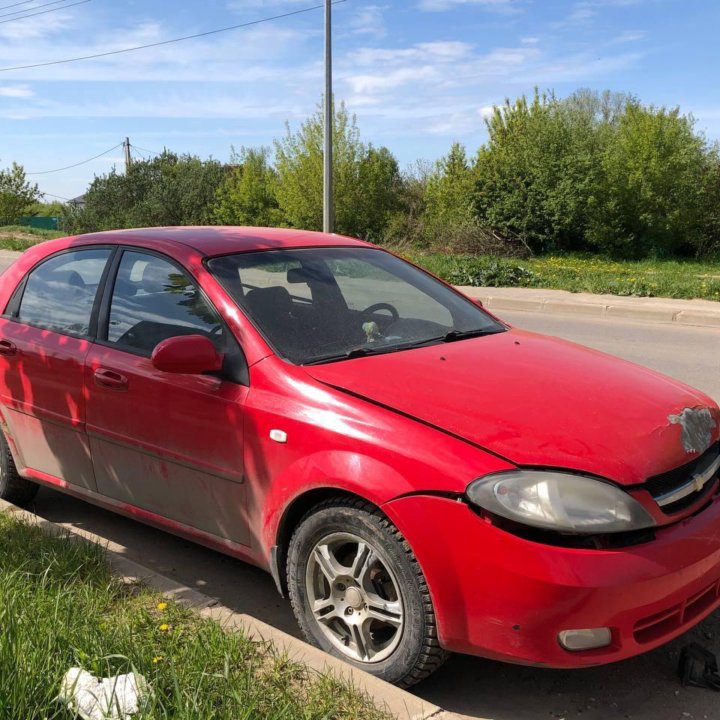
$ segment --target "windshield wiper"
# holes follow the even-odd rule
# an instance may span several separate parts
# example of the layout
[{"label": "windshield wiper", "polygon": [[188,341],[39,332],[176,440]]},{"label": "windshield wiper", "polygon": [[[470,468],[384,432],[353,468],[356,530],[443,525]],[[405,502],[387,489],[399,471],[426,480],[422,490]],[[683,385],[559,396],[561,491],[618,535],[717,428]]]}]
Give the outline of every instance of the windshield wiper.
[{"label": "windshield wiper", "polygon": [[330,362],[357,358],[385,351],[382,349],[373,349],[362,347],[354,348],[346,352],[318,357],[302,363],[304,365],[308,365],[321,364],[326,362]]},{"label": "windshield wiper", "polygon": [[494,334],[504,332],[505,328],[484,328],[486,329],[458,330],[451,330],[444,335],[392,345],[380,345],[376,347],[357,347],[345,352],[313,358],[301,364],[305,365],[312,365],[358,358],[370,355],[386,354],[423,347],[438,343],[446,343],[468,338]]},{"label": "windshield wiper", "polygon": [[486,335],[496,334],[504,331],[504,328],[477,328],[470,330],[450,330],[443,336],[437,339],[446,343],[468,338],[485,336]]}]

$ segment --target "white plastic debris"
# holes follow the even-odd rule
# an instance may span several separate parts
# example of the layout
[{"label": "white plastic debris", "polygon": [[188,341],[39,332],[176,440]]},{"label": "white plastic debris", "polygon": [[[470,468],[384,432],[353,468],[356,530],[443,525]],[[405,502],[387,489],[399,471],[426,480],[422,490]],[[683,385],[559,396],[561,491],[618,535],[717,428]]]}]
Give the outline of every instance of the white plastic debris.
[{"label": "white plastic debris", "polygon": [[149,695],[149,685],[143,676],[135,673],[123,674],[100,679],[79,668],[71,668],[63,678],[57,699],[65,703],[70,711],[73,712],[83,720],[130,720],[133,715],[139,712]]}]

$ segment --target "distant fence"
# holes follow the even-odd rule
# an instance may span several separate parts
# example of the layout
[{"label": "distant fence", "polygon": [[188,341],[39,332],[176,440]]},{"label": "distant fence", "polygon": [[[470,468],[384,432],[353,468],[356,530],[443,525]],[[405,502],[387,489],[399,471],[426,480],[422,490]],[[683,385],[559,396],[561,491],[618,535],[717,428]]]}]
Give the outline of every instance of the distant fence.
[{"label": "distant fence", "polygon": [[29,216],[27,217],[21,217],[16,220],[14,224],[34,228],[46,230],[59,230],[60,226],[60,217],[36,216]]}]

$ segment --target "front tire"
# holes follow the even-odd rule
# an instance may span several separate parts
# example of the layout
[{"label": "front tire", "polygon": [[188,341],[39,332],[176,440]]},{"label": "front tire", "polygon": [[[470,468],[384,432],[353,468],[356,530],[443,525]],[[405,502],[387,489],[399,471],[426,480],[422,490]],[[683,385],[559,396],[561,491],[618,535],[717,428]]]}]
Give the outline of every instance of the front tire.
[{"label": "front tire", "polygon": [[287,575],[290,600],[301,630],[309,642],[363,670],[402,687],[408,687],[427,677],[445,661],[447,654],[439,645],[434,608],[423,573],[409,546],[398,530],[377,508],[363,501],[340,497],[322,503],[304,516],[294,533],[289,545]]},{"label": "front tire", "polygon": [[0,498],[16,505],[26,505],[34,498],[39,488],[37,484],[27,480],[19,475],[17,469],[4,434],[0,430]]}]

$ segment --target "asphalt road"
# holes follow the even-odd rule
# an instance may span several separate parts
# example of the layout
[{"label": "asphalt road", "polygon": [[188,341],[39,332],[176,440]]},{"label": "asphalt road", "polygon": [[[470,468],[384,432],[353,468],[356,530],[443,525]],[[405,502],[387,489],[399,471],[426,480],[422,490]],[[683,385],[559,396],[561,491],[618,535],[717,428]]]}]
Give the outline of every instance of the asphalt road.
[{"label": "asphalt road", "polygon": [[[469,657],[455,656],[437,673],[414,690],[417,694],[445,708],[475,718],[493,718],[499,720],[522,720],[526,718],[581,718],[585,720],[625,719],[658,720],[720,717],[720,696],[708,690],[682,688],[674,675],[680,647],[691,638],[687,636],[666,647],[624,663],[600,668],[567,672],[518,667]],[[240,612],[248,613],[291,633],[298,632],[288,604],[278,596],[269,576],[240,562],[43,488],[36,499],[36,513],[53,521],[84,528],[107,539],[111,546],[137,561],[221,600],[224,604]],[[720,330],[557,315],[509,312],[502,316],[516,326],[560,336],[639,362],[695,385],[720,401]],[[720,611],[689,635],[720,654]]]}]

